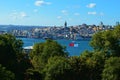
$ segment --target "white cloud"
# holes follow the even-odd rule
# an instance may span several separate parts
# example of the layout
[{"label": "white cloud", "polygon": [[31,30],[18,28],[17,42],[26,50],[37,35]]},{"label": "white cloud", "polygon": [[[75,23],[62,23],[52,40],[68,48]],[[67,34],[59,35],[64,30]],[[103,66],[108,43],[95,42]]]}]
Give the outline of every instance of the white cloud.
[{"label": "white cloud", "polygon": [[46,5],[50,5],[51,3],[50,2],[46,2],[42,0],[37,0],[36,2],[35,0],[35,5],[38,6]]},{"label": "white cloud", "polygon": [[81,14],[78,13],[74,13],[75,16],[79,16]]},{"label": "white cloud", "polygon": [[62,10],[61,12],[65,15],[69,14],[68,13],[67,10]]},{"label": "white cloud", "polygon": [[88,12],[89,15],[96,15],[98,13],[96,12]]},{"label": "white cloud", "polygon": [[91,3],[86,6],[86,7],[90,8],[94,8],[96,5],[96,3]]},{"label": "white cloud", "polygon": [[67,13],[67,10],[62,10],[61,12],[63,13]]},{"label": "white cloud", "polygon": [[62,16],[57,16],[58,19],[62,19]]},{"label": "white cloud", "polygon": [[20,17],[21,17],[23,18],[28,17],[26,13],[24,12],[20,12]]},{"label": "white cloud", "polygon": [[10,15],[11,18],[15,20],[18,19],[22,19],[28,17],[28,16],[25,12],[21,12],[13,11]]}]

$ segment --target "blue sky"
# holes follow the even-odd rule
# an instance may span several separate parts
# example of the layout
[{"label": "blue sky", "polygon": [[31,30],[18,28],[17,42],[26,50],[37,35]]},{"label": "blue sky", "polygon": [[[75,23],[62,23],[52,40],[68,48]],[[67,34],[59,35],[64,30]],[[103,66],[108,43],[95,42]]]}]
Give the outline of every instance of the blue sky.
[{"label": "blue sky", "polygon": [[69,26],[70,25],[79,25],[84,23],[89,24],[94,24],[98,25],[100,22],[101,21],[106,25],[115,25],[116,21],[120,21],[120,9],[119,11],[120,5],[120,0],[1,0],[0,3],[0,24],[5,24],[10,25],[8,24],[19,25],[32,25],[49,26],[62,26],[66,20]]}]

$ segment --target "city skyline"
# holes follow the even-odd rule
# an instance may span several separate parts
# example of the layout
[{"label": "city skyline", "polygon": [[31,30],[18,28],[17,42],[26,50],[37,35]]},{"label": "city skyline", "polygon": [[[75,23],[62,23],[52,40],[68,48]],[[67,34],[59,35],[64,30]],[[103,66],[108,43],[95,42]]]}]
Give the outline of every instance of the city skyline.
[{"label": "city skyline", "polygon": [[13,1],[7,0],[3,0],[5,1],[0,1],[0,12],[1,10],[0,17],[0,24],[4,24],[7,25],[11,24],[16,25],[32,25],[49,26],[63,26],[65,21],[67,21],[68,25],[79,25],[84,23],[89,24],[94,24],[98,25],[101,21],[105,24],[108,25],[115,25],[116,21],[120,21],[120,14],[119,16],[120,11],[117,9],[119,9],[119,5],[120,1],[118,0],[110,0],[112,1],[104,0],[67,0],[11,0]]}]

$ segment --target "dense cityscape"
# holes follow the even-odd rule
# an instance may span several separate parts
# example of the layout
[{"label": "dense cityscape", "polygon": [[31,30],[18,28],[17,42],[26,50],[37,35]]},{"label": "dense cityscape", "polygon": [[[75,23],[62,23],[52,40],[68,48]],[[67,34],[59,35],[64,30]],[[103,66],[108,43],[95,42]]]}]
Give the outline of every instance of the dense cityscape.
[{"label": "dense cityscape", "polygon": [[[50,27],[52,26],[47,27],[33,26],[25,26],[9,25],[1,25],[1,27],[10,27],[10,29],[8,30],[0,30],[0,34],[6,33],[6,32],[11,34],[15,36],[15,37],[28,38],[33,38],[44,39],[48,38],[53,39],[64,39],[75,40],[79,40],[83,39],[85,40],[91,38],[93,34],[99,31],[101,31],[110,30],[114,28],[113,26],[108,25],[104,25],[103,22],[99,22],[101,23],[98,25],[89,25],[85,24],[74,26],[67,26],[67,22],[65,20],[65,24],[64,22],[63,26],[54,26]],[[119,25],[119,22],[116,22],[116,25]]]}]

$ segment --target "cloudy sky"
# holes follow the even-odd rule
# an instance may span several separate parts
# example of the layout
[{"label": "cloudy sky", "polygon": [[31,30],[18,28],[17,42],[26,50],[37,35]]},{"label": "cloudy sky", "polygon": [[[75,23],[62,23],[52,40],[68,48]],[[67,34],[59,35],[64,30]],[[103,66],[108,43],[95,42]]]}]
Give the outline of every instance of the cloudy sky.
[{"label": "cloudy sky", "polygon": [[66,20],[68,24],[69,25],[79,25],[84,23],[89,24],[94,24],[98,25],[100,22],[101,21],[105,24],[113,25],[117,22],[115,21],[120,21],[120,9],[119,11],[120,5],[120,0],[1,0],[0,3],[0,24],[5,24],[10,25],[8,24],[23,25],[33,25],[50,26],[54,26],[54,25],[58,26],[62,26]]}]

